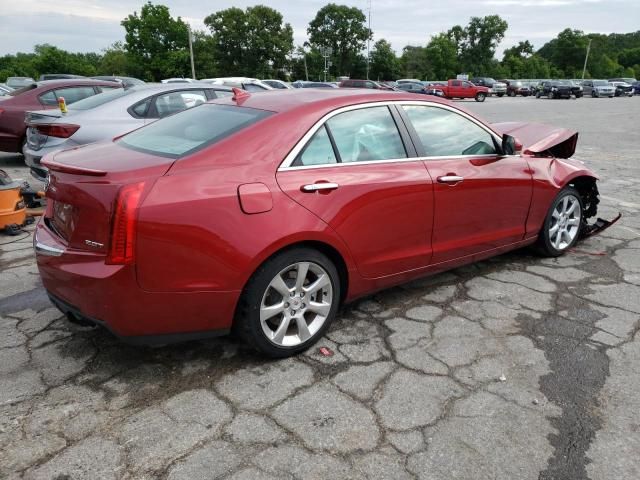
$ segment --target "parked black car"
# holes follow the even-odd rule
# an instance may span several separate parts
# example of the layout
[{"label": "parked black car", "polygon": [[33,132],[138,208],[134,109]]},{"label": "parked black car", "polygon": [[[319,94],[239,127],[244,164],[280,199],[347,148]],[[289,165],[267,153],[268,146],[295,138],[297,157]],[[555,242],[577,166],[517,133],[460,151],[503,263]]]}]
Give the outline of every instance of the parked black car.
[{"label": "parked black car", "polygon": [[575,98],[581,98],[583,95],[583,90],[582,86],[575,82],[571,80],[559,80],[559,84],[560,83],[564,85],[569,85],[571,89],[571,94],[575,96]]},{"label": "parked black car", "polygon": [[424,85],[415,83],[405,82],[407,83],[401,83],[397,85],[396,89],[408,92],[420,94],[425,94],[427,93]]},{"label": "parked black car", "polygon": [[564,84],[559,81],[543,81],[540,85],[536,93],[536,99],[544,96],[550,99],[563,98],[571,99],[572,92],[572,88],[570,84]]}]

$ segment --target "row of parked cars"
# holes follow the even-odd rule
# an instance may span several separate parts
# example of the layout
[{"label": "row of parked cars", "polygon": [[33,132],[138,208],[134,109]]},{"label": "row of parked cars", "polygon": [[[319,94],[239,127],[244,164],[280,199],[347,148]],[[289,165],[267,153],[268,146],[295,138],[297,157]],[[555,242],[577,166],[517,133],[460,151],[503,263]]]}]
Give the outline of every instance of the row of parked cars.
[{"label": "row of parked cars", "polygon": [[[180,78],[165,79],[160,83],[147,83],[131,77],[105,77],[87,78],[73,75],[50,74],[37,81],[23,77],[10,77],[6,83],[19,88],[6,87],[7,95],[0,97],[0,151],[22,152],[33,176],[40,180],[45,180],[46,170],[39,162],[47,153],[118,136],[171,114],[193,107],[212,99],[231,95],[234,87],[252,92],[298,88],[360,88],[380,90],[395,90],[451,98],[472,98],[481,103],[488,96],[530,96],[554,98],[566,98],[590,95],[596,97],[640,94],[638,82],[633,79],[589,80],[582,81],[558,80],[506,80],[500,83],[488,77],[477,77],[470,80],[422,81],[415,79],[400,79],[394,82],[378,82],[370,80],[345,79],[340,82],[321,82],[299,81],[289,83],[274,79],[261,80],[247,77],[230,77],[196,80]],[[60,96],[64,98],[69,112],[64,113],[57,107]]]}]

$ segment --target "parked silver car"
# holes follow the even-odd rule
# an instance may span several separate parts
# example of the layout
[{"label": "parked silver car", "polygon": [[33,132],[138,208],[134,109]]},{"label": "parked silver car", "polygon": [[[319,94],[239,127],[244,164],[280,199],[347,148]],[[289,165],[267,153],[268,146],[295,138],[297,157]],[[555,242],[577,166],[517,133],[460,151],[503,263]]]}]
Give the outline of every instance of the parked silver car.
[{"label": "parked silver car", "polygon": [[608,97],[613,98],[615,95],[615,87],[606,80],[585,80],[582,82],[583,92],[584,96],[590,95],[593,97]]},{"label": "parked silver car", "polygon": [[107,140],[153,122],[160,118],[201,104],[211,99],[233,95],[230,87],[200,83],[185,83],[183,84],[144,84],[125,89],[117,89],[82,100],[68,106],[68,113],[63,114],[58,110],[44,110],[27,112],[25,120],[27,127],[27,142],[23,151],[26,162],[35,178],[42,181],[46,179],[47,169],[40,164],[41,157],[49,153],[103,140]]}]

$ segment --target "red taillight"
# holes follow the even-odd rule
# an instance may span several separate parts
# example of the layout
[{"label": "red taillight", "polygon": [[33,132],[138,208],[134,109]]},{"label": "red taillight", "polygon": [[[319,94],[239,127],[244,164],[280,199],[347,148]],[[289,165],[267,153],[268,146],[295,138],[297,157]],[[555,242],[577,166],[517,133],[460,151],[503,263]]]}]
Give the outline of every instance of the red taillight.
[{"label": "red taillight", "polygon": [[38,125],[33,125],[41,135],[50,136],[60,138],[68,138],[74,134],[80,127],[79,125],[67,124],[36,124]]},{"label": "red taillight", "polygon": [[109,250],[106,260],[106,264],[133,264],[135,255],[135,245],[137,214],[139,204],[144,186],[143,182],[120,187],[116,201],[112,222],[112,226]]}]

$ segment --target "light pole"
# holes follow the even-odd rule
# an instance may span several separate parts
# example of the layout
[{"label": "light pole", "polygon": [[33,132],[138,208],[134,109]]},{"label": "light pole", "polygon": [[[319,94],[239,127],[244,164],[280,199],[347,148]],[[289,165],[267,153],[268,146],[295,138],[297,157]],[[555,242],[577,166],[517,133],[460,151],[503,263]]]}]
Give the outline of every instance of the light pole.
[{"label": "light pole", "polygon": [[587,63],[590,51],[590,47],[591,45],[592,39],[589,39],[589,44],[588,42],[587,50],[584,63],[582,75],[582,80],[584,80]]},{"label": "light pole", "polygon": [[192,41],[192,37],[191,30],[189,24],[187,24],[188,36],[189,49],[190,53],[190,57],[191,69],[192,79],[196,80],[195,72],[194,59]]},{"label": "light pole", "polygon": [[369,33],[367,40],[367,54],[366,73],[366,77],[367,81],[369,79],[370,61],[370,49],[371,27],[371,0],[368,0],[368,35]]}]

